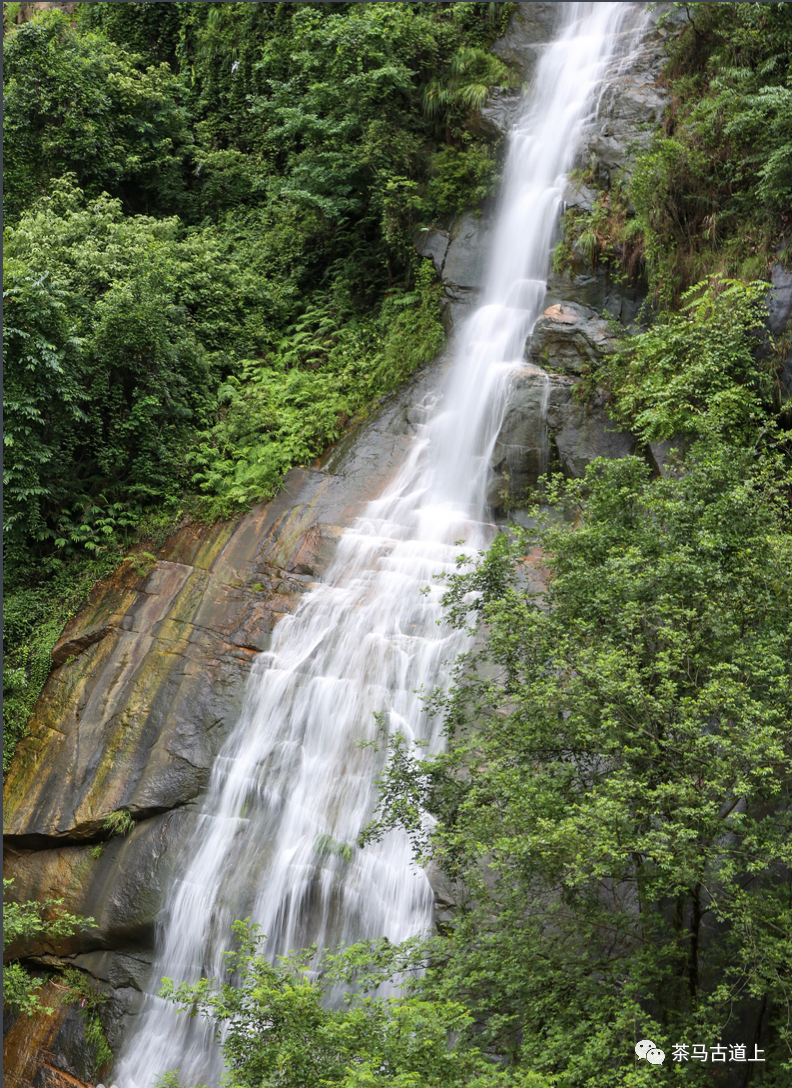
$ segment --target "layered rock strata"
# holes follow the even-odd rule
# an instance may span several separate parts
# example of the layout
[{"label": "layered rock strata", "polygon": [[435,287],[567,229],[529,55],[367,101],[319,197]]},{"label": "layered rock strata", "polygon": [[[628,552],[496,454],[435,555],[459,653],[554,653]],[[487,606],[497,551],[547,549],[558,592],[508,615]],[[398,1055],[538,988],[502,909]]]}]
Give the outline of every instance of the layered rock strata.
[{"label": "layered rock strata", "polygon": [[[291,470],[277,498],[229,524],[184,527],[163,546],[150,570],[137,574],[131,562],[93,589],[88,605],[71,621],[53,650],[53,669],[5,783],[5,876],[14,879],[13,896],[20,900],[62,899],[65,910],[93,918],[95,923],[61,942],[28,942],[5,951],[40,966],[77,966],[108,994],[100,1014],[110,1046],[115,1050],[130,1016],[134,1016],[152,963],[157,922],[164,907],[177,850],[196,817],[195,801],[206,786],[215,757],[238,713],[252,661],[266,648],[274,625],[323,574],[341,533],[367,501],[381,492],[404,458],[426,413],[424,405],[444,371],[441,364],[421,373],[333,449],[321,467]],[[79,1017],[69,1030],[67,1042],[53,1051],[49,1020],[42,1018],[38,1037],[23,1043],[34,1027],[19,1023],[9,1044],[9,1068],[20,1088],[85,1084],[85,1040]],[[121,811],[135,822],[129,835],[113,836],[106,818]],[[18,1056],[27,1047],[41,1052],[38,1065]]]},{"label": "layered rock strata", "polygon": [[[152,568],[139,574],[131,562],[94,590],[88,605],[68,626],[53,652],[53,668],[5,786],[6,876],[12,876],[18,899],[63,898],[66,909],[94,918],[96,924],[57,944],[31,944],[8,951],[42,965],[77,965],[109,994],[100,1014],[111,1047],[116,1047],[129,1017],[134,1016],[151,963],[157,922],[163,908],[178,845],[196,818],[195,808],[219,749],[238,712],[251,663],[267,645],[273,626],[325,572],[339,535],[367,500],[379,493],[401,460],[440,380],[442,366],[426,370],[341,442],[321,467],[292,470],[277,498],[230,525],[183,528],[161,549]],[[625,323],[633,322],[642,298],[639,291],[613,283],[602,269],[549,282],[544,312],[532,333],[491,460],[490,499],[497,508],[516,502],[553,458],[569,476],[580,476],[594,456],[621,456],[635,448],[632,436],[615,430],[600,396],[583,405],[573,395],[575,383],[611,349],[606,312]],[[660,60],[660,37],[651,32],[636,70],[615,71],[580,158],[604,183],[629,167],[628,149],[655,122],[660,103],[653,79]],[[58,1006],[57,1016],[11,1021],[7,1071],[15,1088],[78,1088],[94,1075],[78,1012]],[[447,326],[451,332],[482,290],[490,218],[486,210],[421,232],[415,241],[421,255],[433,261],[445,285]],[[558,4],[520,4],[495,52],[514,63],[528,83],[543,45],[554,37]],[[482,110],[480,124],[495,136],[508,130],[518,110],[520,92],[502,88]],[[127,836],[112,837],[105,821],[118,811],[130,815],[135,825]],[[453,907],[453,891],[438,886],[438,921],[446,925]],[[585,208],[592,194],[579,184],[568,189],[566,200]]]}]

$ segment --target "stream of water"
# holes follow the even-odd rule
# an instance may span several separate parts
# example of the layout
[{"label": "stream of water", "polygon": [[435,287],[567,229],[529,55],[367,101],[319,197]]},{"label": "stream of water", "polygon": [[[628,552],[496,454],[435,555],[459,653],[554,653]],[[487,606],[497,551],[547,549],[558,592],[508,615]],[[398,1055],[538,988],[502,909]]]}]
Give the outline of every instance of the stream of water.
[{"label": "stream of water", "polygon": [[456,655],[465,648],[465,636],[442,625],[442,587],[432,576],[453,569],[461,537],[469,554],[488,545],[495,531],[485,502],[489,460],[503,417],[510,377],[523,362],[524,344],[544,301],[549,253],[565,178],[608,62],[618,48],[620,25],[632,5],[620,3],[559,3],[561,25],[556,40],[545,48],[521,114],[512,131],[482,303],[458,331],[447,386],[427,407],[427,418],[394,480],[344,534],[324,581],[307,593],[294,615],[280,620],[269,651],[260,655],[249,680],[243,713],[216,762],[194,838],[183,845],[181,866],[162,926],[151,988],[114,1074],[120,1088],[150,1088],[158,1074],[178,1068],[183,1084],[216,1084],[222,1069],[218,1049],[204,1023],[173,1014],[172,1007],[155,996],[161,976],[187,980],[224,975],[222,952],[232,946],[231,923],[249,915],[263,927],[270,956],[315,943],[325,947],[386,935],[393,943],[431,929],[434,897],[426,875],[413,866],[407,837],[393,832],[380,844],[357,850],[355,840],[373,812],[378,756],[355,742],[377,739],[375,712],[385,712],[389,729],[438,745],[438,723],[426,715],[418,690],[445,684]]}]

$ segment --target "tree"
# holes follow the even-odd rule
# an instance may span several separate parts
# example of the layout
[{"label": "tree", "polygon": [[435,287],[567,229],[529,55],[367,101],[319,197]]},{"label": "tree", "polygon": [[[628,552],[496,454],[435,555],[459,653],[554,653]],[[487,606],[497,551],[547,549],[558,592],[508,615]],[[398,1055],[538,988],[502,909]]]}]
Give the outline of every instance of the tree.
[{"label": "tree", "polygon": [[[710,440],[694,444],[683,475],[653,480],[640,458],[594,462],[584,480],[553,485],[554,514],[532,531],[500,536],[474,571],[454,575],[446,598],[452,621],[479,629],[482,644],[457,666],[455,689],[433,701],[446,720],[448,752],[423,760],[398,738],[383,785],[378,827],[407,824],[421,850],[461,883],[462,904],[447,948],[422,985],[424,997],[460,1001],[477,1019],[479,1045],[490,1045],[514,1063],[557,1077],[557,1084],[603,1088],[624,1084],[675,1084],[674,1068],[635,1066],[634,1042],[648,1036],[669,1054],[674,1043],[759,1043],[768,1050],[763,1083],[781,1085],[789,1074],[788,981],[792,955],[790,900],[792,744],[792,542],[783,461]],[[686,1083],[709,1083],[706,1069],[685,1067]],[[428,809],[439,822],[428,837],[421,813]],[[545,581],[541,594],[528,588],[538,570]]]},{"label": "tree", "polygon": [[6,454],[4,476],[10,510],[5,526],[13,566],[25,568],[26,556],[60,550],[62,554],[101,549],[155,503],[174,503],[179,497],[185,473],[183,451],[196,425],[206,424],[215,401],[204,352],[177,294],[180,265],[174,221],[122,216],[120,202],[105,196],[87,204],[71,178],[53,184],[53,193],[7,233],[4,287],[8,322],[5,349]]},{"label": "tree", "polygon": [[[464,1085],[516,1087],[521,1083],[497,1076],[497,1070],[484,1061],[476,1048],[453,1041],[456,1034],[470,1026],[470,1016],[459,1004],[407,998],[377,999],[353,996],[343,1008],[334,1008],[326,1002],[332,979],[313,981],[304,974],[315,949],[273,965],[265,958],[262,938],[257,927],[238,921],[234,926],[240,947],[227,955],[231,983],[205,979],[193,985],[177,985],[165,978],[160,994],[191,1016],[201,1015],[217,1026],[226,1065],[226,1080],[236,1088],[262,1088],[279,1085],[301,1088],[337,1085],[341,1088],[460,1088]],[[160,1080],[163,1085],[178,1085],[178,1071],[172,1071]],[[522,1082],[525,1088],[548,1088],[538,1077],[533,1082]]]},{"label": "tree", "polygon": [[70,331],[61,293],[54,289],[45,273],[33,273],[11,257],[5,263],[3,296],[6,315],[4,331],[4,488],[6,555],[13,562],[32,540],[40,542],[55,535],[47,516],[53,502],[61,499],[57,483],[58,463],[72,457],[76,427],[86,417],[83,408],[85,396],[74,371],[80,347]]},{"label": "tree", "polygon": [[645,331],[623,339],[616,353],[604,363],[604,377],[613,395],[613,412],[618,421],[647,442],[717,434],[742,443],[754,442],[771,417],[773,405],[773,363],[761,349],[767,284],[715,279],[696,284],[682,296],[679,312],[662,315]]},{"label": "tree", "polygon": [[99,33],[74,28],[63,12],[48,11],[9,32],[3,42],[4,116],[4,186],[6,215],[12,222],[42,194],[47,192],[52,180],[71,170],[90,196],[98,196],[104,189],[123,197],[130,209],[171,211],[178,207],[183,186],[183,168],[192,140],[185,111],[178,101],[181,87],[166,63],[139,71],[135,57]]}]

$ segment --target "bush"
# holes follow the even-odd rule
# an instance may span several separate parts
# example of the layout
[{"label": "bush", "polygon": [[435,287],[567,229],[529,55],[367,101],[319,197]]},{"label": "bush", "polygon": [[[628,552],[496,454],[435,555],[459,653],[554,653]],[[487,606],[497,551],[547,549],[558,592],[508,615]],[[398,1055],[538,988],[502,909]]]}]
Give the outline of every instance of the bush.
[{"label": "bush", "polygon": [[757,360],[762,337],[766,284],[716,280],[698,284],[683,295],[680,312],[662,316],[646,331],[623,340],[617,352],[606,361],[602,374],[613,393],[612,411],[622,425],[633,430],[643,441],[659,441],[677,436],[687,438],[716,433],[747,444],[754,443],[773,412],[773,377],[769,359]]},{"label": "bush", "polygon": [[96,196],[105,188],[122,196],[132,210],[143,210],[152,200],[159,208],[176,208],[183,188],[183,165],[192,140],[186,113],[178,101],[181,86],[166,64],[139,71],[134,57],[101,34],[75,30],[63,13],[51,10],[6,33],[3,46],[4,112],[4,186],[6,215],[12,222],[40,195],[48,191],[51,181],[71,170],[89,195]]}]

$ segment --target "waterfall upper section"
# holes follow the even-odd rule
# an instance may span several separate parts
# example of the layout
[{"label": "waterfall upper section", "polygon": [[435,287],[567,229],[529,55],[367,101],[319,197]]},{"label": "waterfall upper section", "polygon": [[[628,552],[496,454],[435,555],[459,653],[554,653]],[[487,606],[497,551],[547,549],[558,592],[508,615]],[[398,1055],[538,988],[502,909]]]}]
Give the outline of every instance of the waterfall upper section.
[{"label": "waterfall upper section", "polygon": [[[548,257],[565,180],[582,129],[595,104],[603,72],[616,47],[626,5],[617,3],[562,4],[562,28],[539,60],[531,90],[512,133],[482,303],[459,328],[445,387],[427,391],[420,408],[425,418],[393,480],[343,534],[326,575],[275,628],[271,647],[253,666],[240,718],[216,761],[200,817],[185,843],[164,916],[151,990],[163,975],[189,981],[223,974],[223,951],[232,946],[231,922],[248,915],[262,926],[272,956],[316,942],[325,947],[383,934],[395,943],[431,928],[433,895],[425,874],[413,867],[407,836],[395,832],[375,846],[360,850],[354,844],[373,808],[380,757],[362,742],[375,741],[380,724],[436,748],[442,741],[420,695],[444,684],[467,637],[443,624],[439,576],[453,569],[462,545],[469,556],[488,544],[494,533],[487,500],[491,454],[502,425],[510,379],[523,362],[524,345],[545,298]],[[205,1025],[176,1016],[153,992],[147,999],[115,1076],[124,1085],[148,1088],[157,1074],[176,1067],[187,1082],[216,1082],[220,1072],[217,1050]]]}]

